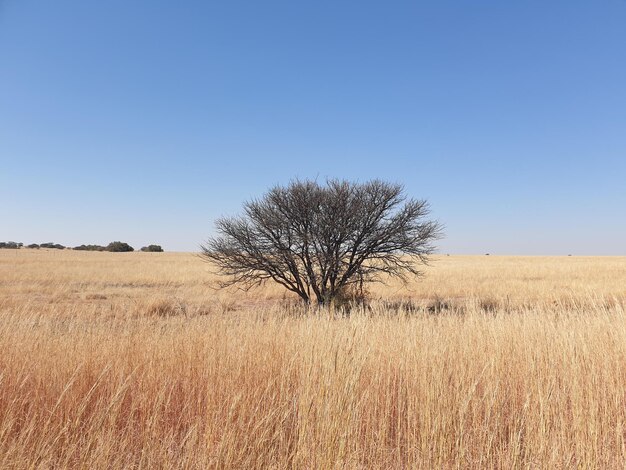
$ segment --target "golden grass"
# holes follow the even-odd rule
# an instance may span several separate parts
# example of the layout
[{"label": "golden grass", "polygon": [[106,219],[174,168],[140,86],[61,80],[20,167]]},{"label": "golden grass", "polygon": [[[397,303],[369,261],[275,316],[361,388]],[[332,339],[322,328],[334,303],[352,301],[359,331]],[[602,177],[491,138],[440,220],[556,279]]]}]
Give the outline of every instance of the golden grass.
[{"label": "golden grass", "polygon": [[269,287],[252,292],[215,292],[209,288],[208,266],[191,254],[127,254],[0,250],[0,468],[501,468],[621,468],[626,459],[626,258],[441,257],[418,284],[372,287],[373,308],[354,312],[348,317],[298,314],[279,289]]}]

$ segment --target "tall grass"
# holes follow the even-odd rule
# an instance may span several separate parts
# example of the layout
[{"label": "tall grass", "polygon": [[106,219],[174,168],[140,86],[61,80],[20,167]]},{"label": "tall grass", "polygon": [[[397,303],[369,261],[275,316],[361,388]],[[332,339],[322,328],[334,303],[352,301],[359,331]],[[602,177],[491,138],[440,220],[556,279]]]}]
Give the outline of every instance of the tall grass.
[{"label": "tall grass", "polygon": [[[35,290],[39,275],[22,266],[0,298],[0,468],[466,468],[505,467],[562,468],[567,467],[620,468],[626,460],[626,312],[617,280],[611,295],[537,296],[532,302],[512,301],[513,297],[448,296],[436,300],[446,308],[433,309],[420,295],[406,301],[376,301],[370,310],[353,310],[350,316],[309,314],[264,301],[258,305],[236,304],[231,308],[219,308],[226,300],[211,302],[193,291],[168,292],[173,280],[157,274],[161,260],[155,256],[153,276],[133,297],[123,286],[99,288],[103,273],[80,266],[74,278],[69,267],[62,279],[43,284],[40,298]],[[42,252],[29,268],[51,260]],[[140,276],[126,265],[130,281]],[[594,272],[603,272],[599,260]],[[116,256],[97,253],[88,256]]]}]

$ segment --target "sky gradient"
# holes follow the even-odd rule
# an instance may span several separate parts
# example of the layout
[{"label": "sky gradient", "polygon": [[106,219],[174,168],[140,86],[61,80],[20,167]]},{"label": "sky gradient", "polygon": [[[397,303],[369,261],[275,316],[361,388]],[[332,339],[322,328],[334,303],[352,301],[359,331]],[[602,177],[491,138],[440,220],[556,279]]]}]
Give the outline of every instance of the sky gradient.
[{"label": "sky gradient", "polygon": [[444,224],[446,236],[439,244],[441,253],[626,255],[626,0],[562,1],[296,2],[28,1],[0,1],[0,241],[59,242],[70,246],[123,240],[137,247],[157,242],[167,250],[194,251],[214,231],[214,218],[238,212],[242,202],[292,178],[344,178],[363,181],[376,177],[405,184],[408,196],[430,200],[434,217]]}]

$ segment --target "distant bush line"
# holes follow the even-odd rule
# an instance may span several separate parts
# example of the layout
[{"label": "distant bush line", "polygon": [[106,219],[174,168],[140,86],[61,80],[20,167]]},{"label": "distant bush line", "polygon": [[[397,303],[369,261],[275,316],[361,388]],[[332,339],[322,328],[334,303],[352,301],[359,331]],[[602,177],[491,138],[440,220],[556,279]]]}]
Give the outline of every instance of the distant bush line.
[{"label": "distant bush line", "polygon": [[0,248],[5,249],[18,249],[22,247],[23,245],[23,243],[18,243],[10,241],[8,242],[0,242]]},{"label": "distant bush line", "polygon": [[[72,248],[56,243],[51,242],[38,244],[35,243],[26,245],[26,248],[35,249],[45,248],[62,250],[65,249],[69,249],[81,251],[95,251],[118,252],[130,252],[135,251],[133,247],[127,243],[119,241],[114,241],[105,246],[91,244],[87,245],[83,244]],[[23,249],[25,244],[11,241],[6,242],[0,242],[0,249]],[[139,251],[146,252],[164,252],[163,248],[160,245],[152,244],[147,246],[142,247]]]}]

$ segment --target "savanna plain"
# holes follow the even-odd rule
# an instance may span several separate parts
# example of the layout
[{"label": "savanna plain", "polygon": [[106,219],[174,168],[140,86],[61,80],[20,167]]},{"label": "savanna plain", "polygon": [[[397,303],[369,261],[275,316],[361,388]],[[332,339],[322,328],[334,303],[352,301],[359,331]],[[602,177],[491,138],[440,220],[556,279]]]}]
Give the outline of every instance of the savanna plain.
[{"label": "savanna plain", "polygon": [[397,282],[369,287],[369,306],[356,306],[349,311],[308,311],[278,288],[268,285],[252,291],[215,290],[210,266],[191,253],[111,253],[21,249],[0,251],[0,468],[220,468],[319,469],[508,468],[623,468],[626,461],[626,257],[546,257],[436,256],[422,278],[405,286]]}]

